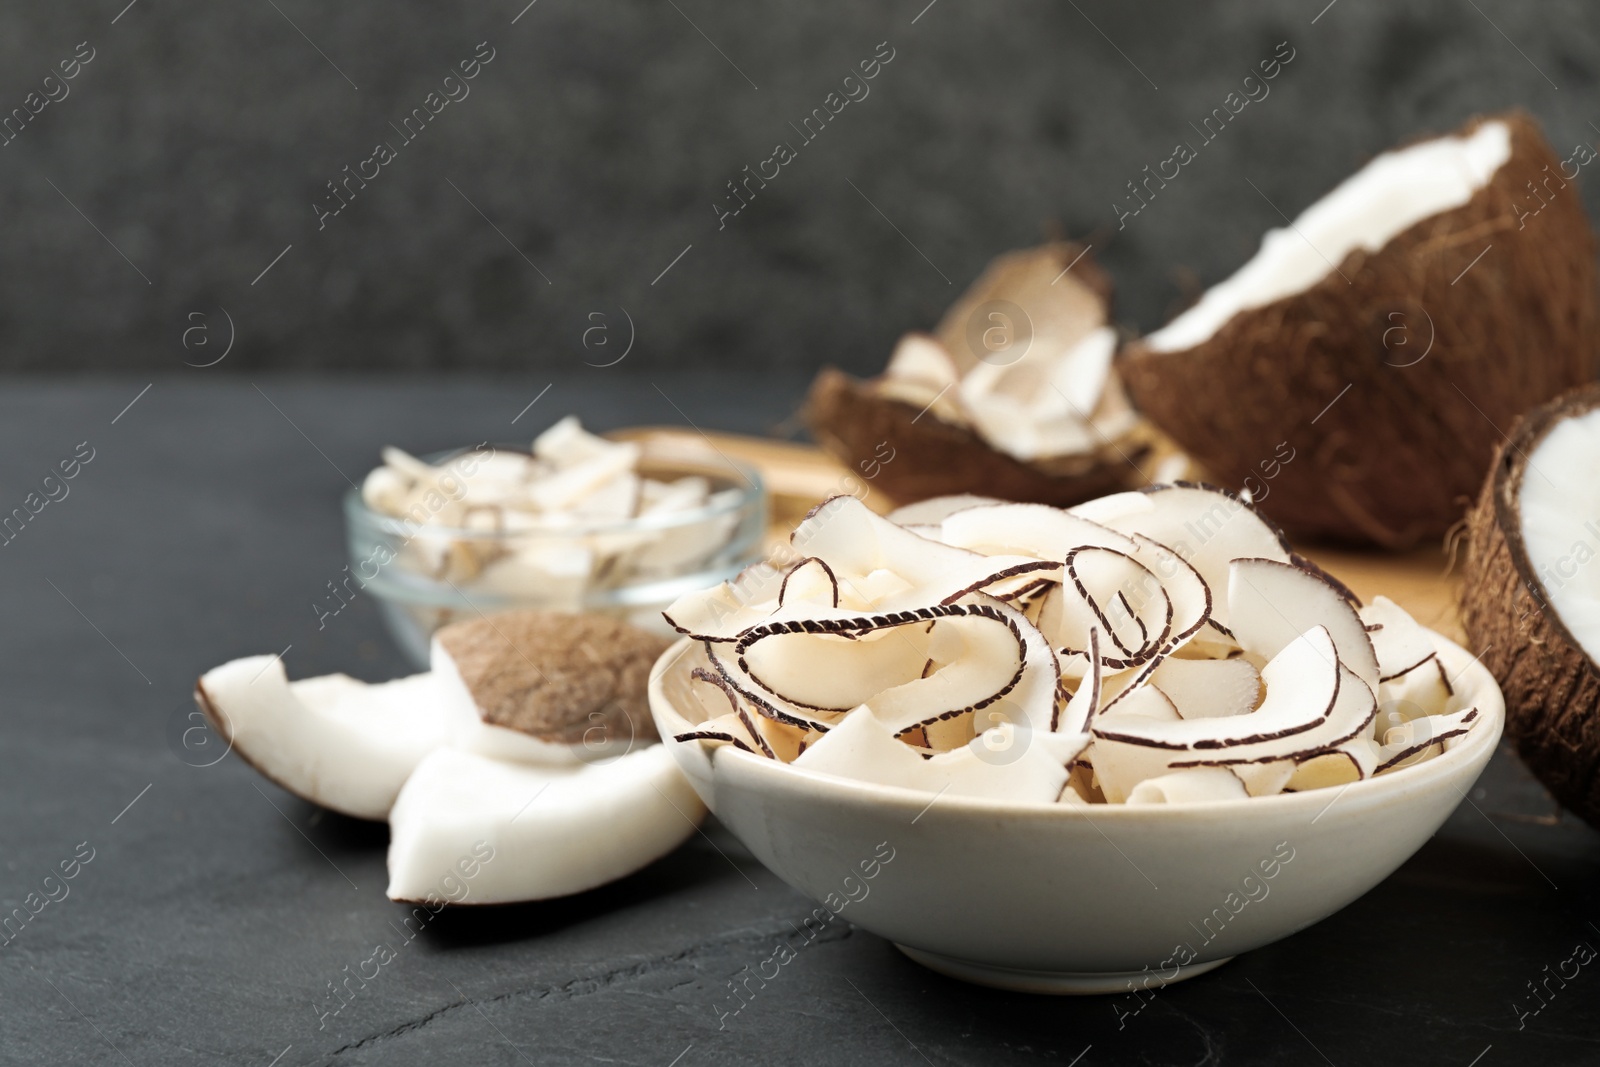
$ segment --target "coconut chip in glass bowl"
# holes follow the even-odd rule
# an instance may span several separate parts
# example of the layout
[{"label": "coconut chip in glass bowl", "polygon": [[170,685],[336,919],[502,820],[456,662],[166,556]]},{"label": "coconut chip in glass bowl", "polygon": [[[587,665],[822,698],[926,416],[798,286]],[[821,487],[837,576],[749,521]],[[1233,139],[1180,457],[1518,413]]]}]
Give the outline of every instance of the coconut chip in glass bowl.
[{"label": "coconut chip in glass bowl", "polygon": [[590,434],[570,415],[537,436],[528,451],[485,445],[425,461],[393,447],[382,450],[383,462],[346,501],[353,574],[377,595],[397,640],[419,664],[427,662],[427,637],[442,625],[488,611],[519,609],[610,612],[660,630],[659,610],[682,593],[727,578],[755,557],[764,528],[765,501],[759,475],[712,454],[690,455],[636,441],[615,441]]},{"label": "coconut chip in glass bowl", "polygon": [[965,496],[926,501],[880,517],[849,496],[821,503],[793,532],[794,561],[786,566],[757,565],[716,589],[684,596],[664,613],[676,630],[700,642],[694,676],[705,719],[676,740],[725,745],[812,771],[922,790],[1024,802],[1143,804],[1235,799],[1343,785],[1426,760],[1452,746],[1482,717],[1455,697],[1431,634],[1385,597],[1363,607],[1348,589],[1296,553],[1249,504],[1221,490],[1180,483],[1104,497],[1068,510]]},{"label": "coconut chip in glass bowl", "polygon": [[[469,583],[486,590],[512,592],[533,589],[544,595],[575,600],[590,586],[617,582],[624,577],[670,573],[690,559],[712,554],[730,537],[737,516],[721,513],[705,524],[687,529],[605,529],[707,508],[723,510],[740,495],[737,489],[715,490],[707,478],[693,475],[666,481],[640,473],[641,446],[634,442],[613,442],[586,432],[575,416],[567,416],[538,436],[528,453],[495,450],[466,452],[436,467],[391,446],[382,451],[384,464],[369,473],[360,489],[363,502],[374,512],[413,523],[480,534],[505,534],[514,540],[511,544],[433,537],[413,538],[408,563],[434,577]],[[543,544],[536,534],[577,534]]]}]

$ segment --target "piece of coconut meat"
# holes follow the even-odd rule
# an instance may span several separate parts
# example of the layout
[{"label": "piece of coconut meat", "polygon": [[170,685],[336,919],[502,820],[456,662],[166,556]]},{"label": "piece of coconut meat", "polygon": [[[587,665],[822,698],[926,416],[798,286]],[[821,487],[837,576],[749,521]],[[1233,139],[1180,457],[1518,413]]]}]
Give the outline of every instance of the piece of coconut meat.
[{"label": "piece of coconut meat", "polygon": [[1600,663],[1600,568],[1590,564],[1600,553],[1600,480],[1600,408],[1556,423],[1530,453],[1520,487],[1520,531],[1528,561],[1544,590],[1546,600],[1592,663]]},{"label": "piece of coconut meat", "polygon": [[448,742],[461,726],[461,720],[440,714],[439,692],[430,673],[372,686],[341,674],[288,682],[282,660],[274,655],[240,658],[206,672],[196,684],[196,700],[208,721],[233,750],[266,777],[295,795],[354,818],[384,820],[404,782],[427,753]]},{"label": "piece of coconut meat", "polygon": [[[628,875],[669,852],[694,833],[705,810],[664,746],[652,745],[610,762],[559,767],[510,763],[452,749],[441,749],[423,760],[401,790],[392,811],[388,895],[394,900],[421,901],[439,893],[444,879],[467,882],[467,894],[458,903],[487,904],[547,899],[584,891]],[[459,865],[481,840],[494,852],[472,879],[464,879]]]},{"label": "piece of coconut meat", "polygon": [[[664,646],[662,638],[608,617],[515,612],[445,627],[434,636],[432,671],[390,683],[368,684],[339,674],[289,683],[279,657],[248,657],[208,671],[197,683],[196,698],[205,716],[240,756],[273,782],[307,800],[350,816],[391,821],[390,892],[395,899],[487,903],[542,899],[588,889],[631,873],[676,847],[698,824],[705,810],[656,735],[644,694],[649,667]],[[751,739],[769,753],[776,752],[746,717]],[[798,745],[783,733],[773,733],[787,755]],[[449,887],[469,881],[469,897],[456,897]]]}]

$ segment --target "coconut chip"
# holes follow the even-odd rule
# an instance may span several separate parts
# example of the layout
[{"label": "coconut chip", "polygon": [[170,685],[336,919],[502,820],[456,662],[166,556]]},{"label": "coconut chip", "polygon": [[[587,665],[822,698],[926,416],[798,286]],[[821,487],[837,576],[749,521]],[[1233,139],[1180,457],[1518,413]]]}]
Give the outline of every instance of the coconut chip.
[{"label": "coconut chip", "polygon": [[[1121,386],[1113,361],[1119,337],[1109,322],[1109,282],[1079,245],[1056,243],[997,256],[982,276],[948,309],[934,332],[904,334],[879,377],[862,382],[826,367],[813,384],[804,413],[818,441],[851,469],[871,470],[875,489],[896,501],[913,502],[948,493],[988,493],[1007,499],[1070,504],[1135,483],[1133,472],[1152,446]],[[892,462],[894,455],[915,453],[917,462]]]},{"label": "coconut chip", "polygon": [[[716,556],[732,538],[738,519],[726,510],[737,490],[716,490],[706,478],[691,475],[668,482],[639,474],[642,449],[632,442],[614,442],[588,433],[572,415],[544,430],[525,453],[479,448],[434,466],[391,446],[382,450],[383,465],[370,472],[360,488],[364,504],[376,513],[407,524],[392,566],[438,581],[448,581],[466,592],[533,603],[575,612],[593,592],[675,574]],[[650,523],[702,510],[714,512],[702,520],[651,527]],[[491,539],[462,536],[461,530],[500,535]]]},{"label": "coconut chip", "polygon": [[1232,495],[1196,485],[1173,485],[1096,501],[1074,511],[966,497],[931,500],[883,519],[849,498],[830,499],[805,518],[792,539],[806,554],[786,569],[753,570],[731,584],[685,596],[665,612],[675,626],[702,639],[704,664],[694,675],[705,721],[677,737],[822,773],[902,788],[1041,803],[1179,803],[1233,799],[1340,786],[1427,759],[1458,741],[1478,718],[1446,686],[1429,633],[1389,600],[1361,609],[1344,586],[1291,553],[1272,526]]}]

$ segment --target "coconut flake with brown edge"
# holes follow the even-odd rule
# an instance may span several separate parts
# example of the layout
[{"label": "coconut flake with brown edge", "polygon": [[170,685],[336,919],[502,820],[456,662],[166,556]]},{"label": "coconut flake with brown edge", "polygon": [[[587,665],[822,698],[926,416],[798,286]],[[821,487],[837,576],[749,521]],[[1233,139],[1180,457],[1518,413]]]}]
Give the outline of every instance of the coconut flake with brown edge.
[{"label": "coconut flake with brown edge", "polygon": [[[1600,603],[1600,480],[1600,384],[1577,389],[1527,414],[1503,445],[1468,521],[1467,557],[1461,588],[1461,618],[1471,646],[1497,679],[1505,695],[1507,729],[1525,763],[1565,806],[1600,828]],[[1411,672],[1426,680],[1426,670]]]},{"label": "coconut flake with brown edge", "polygon": [[1225,483],[1254,487],[1269,468],[1272,515],[1294,534],[1400,548],[1443,535],[1480,484],[1502,427],[1523,411],[1595,375],[1600,352],[1593,237],[1580,199],[1531,116],[1513,112],[1472,120],[1456,134],[1384,153],[1300,215],[1289,228],[1269,231],[1255,257],[1164,328],[1123,350],[1117,365],[1138,408]]},{"label": "coconut flake with brown edge", "polygon": [[872,485],[900,504],[955,493],[978,493],[1013,500],[1068,505],[1133,484],[1148,444],[1135,439],[1137,423],[1111,365],[1116,335],[1108,324],[1110,283],[1079,245],[1057,243],[1001,255],[947,312],[933,335],[911,333],[901,340],[882,376],[863,382],[830,367],[819,373],[807,400],[806,417],[818,442],[852,470],[875,471]]},{"label": "coconut flake with brown edge", "polygon": [[930,792],[1044,803],[1190,803],[1332,787],[1399,770],[1445,751],[1474,728],[1479,716],[1452,696],[1430,634],[1389,600],[1362,609],[1350,590],[1290,550],[1274,527],[1239,498],[1203,486],[1175,485],[1106,497],[1070,511],[966,496],[937,498],[880,518],[849,497],[820,505],[794,532],[795,560],[786,568],[754,571],[717,590],[684,597],[666,615],[700,642],[681,651],[703,714],[673,740],[696,744],[705,760],[774,760],[814,771]]}]

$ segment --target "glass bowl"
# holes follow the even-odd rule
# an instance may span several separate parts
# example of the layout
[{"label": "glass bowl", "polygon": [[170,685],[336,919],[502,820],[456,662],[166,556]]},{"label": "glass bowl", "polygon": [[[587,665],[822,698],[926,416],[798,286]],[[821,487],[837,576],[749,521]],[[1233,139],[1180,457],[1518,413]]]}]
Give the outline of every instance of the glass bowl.
[{"label": "glass bowl", "polygon": [[[668,482],[697,475],[711,484],[709,503],[695,509],[617,521],[577,522],[554,529],[518,530],[455,527],[414,522],[370,509],[356,488],[346,493],[344,500],[351,573],[362,591],[372,594],[395,641],[414,664],[426,670],[432,633],[450,622],[516,609],[604,612],[660,633],[672,633],[659,613],[683,593],[719,584],[759,558],[766,526],[767,495],[759,472],[719,456],[653,455],[647,447],[638,464],[638,475]],[[462,449],[422,457],[427,463],[440,466],[472,450]],[[526,452],[526,447],[496,446],[496,451]]]}]

